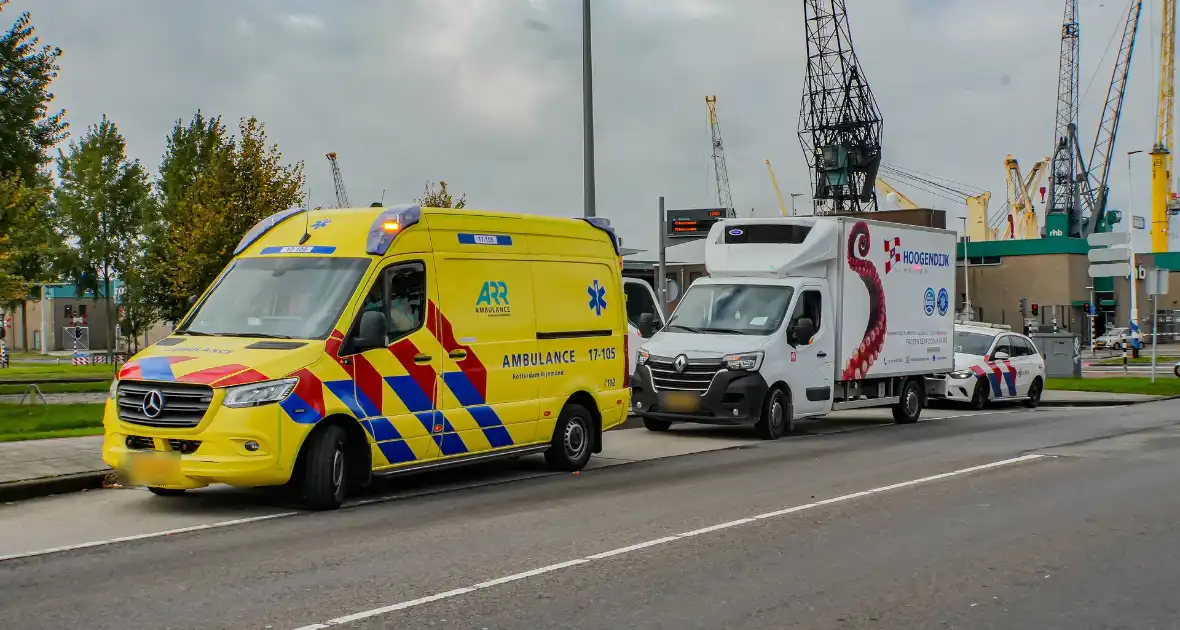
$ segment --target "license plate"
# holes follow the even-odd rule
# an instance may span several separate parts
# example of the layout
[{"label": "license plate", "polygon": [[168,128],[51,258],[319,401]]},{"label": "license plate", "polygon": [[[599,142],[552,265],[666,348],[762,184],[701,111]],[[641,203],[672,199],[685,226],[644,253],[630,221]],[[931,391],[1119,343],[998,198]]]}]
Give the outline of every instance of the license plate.
[{"label": "license plate", "polygon": [[133,485],[145,485],[154,486],[172,484],[180,474],[180,458],[178,454],[157,452],[155,453],[133,453],[128,461],[128,474]]},{"label": "license plate", "polygon": [[701,397],[699,394],[690,392],[662,392],[660,396],[660,408],[670,412],[690,413],[698,410],[701,402]]}]

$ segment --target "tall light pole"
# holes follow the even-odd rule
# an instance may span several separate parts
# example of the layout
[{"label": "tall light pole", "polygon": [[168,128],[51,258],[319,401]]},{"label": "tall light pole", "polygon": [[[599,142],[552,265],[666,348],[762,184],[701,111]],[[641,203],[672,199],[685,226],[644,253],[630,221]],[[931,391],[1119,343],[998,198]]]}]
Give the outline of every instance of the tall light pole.
[{"label": "tall light pole", "polygon": [[1133,216],[1133,185],[1132,156],[1144,152],[1141,150],[1127,151],[1128,161],[1128,205],[1125,219],[1127,223],[1129,258],[1131,274],[1129,284],[1130,297],[1129,308],[1129,327],[1131,342],[1137,353],[1139,341],[1137,335],[1139,333],[1137,299],[1137,279],[1138,273],[1134,248]]},{"label": "tall light pole", "polygon": [[584,217],[596,217],[595,190],[594,147],[593,95],[592,86],[591,25],[590,0],[582,0],[583,76],[584,150]]}]

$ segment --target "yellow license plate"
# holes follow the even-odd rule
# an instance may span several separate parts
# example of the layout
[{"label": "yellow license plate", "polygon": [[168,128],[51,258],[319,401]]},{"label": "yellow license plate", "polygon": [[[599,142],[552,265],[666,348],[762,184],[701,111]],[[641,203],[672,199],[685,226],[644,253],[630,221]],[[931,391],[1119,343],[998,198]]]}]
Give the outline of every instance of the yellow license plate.
[{"label": "yellow license plate", "polygon": [[131,482],[135,485],[146,485],[153,486],[173,483],[180,474],[180,458],[178,454],[157,452],[155,453],[135,453],[130,456],[128,462],[128,472]]},{"label": "yellow license plate", "polygon": [[662,392],[660,398],[660,408],[670,412],[689,413],[697,411],[700,407],[701,399],[700,395],[692,392]]}]

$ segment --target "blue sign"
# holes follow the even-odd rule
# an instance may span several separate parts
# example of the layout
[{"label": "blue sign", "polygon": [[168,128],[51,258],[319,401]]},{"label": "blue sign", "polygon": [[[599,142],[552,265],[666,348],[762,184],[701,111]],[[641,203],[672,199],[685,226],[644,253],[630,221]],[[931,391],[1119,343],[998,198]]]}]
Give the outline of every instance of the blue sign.
[{"label": "blue sign", "polygon": [[304,254],[314,254],[327,255],[336,252],[336,246],[270,246],[262,249],[260,255]]},{"label": "blue sign", "polygon": [[458,243],[466,245],[481,245],[508,246],[512,246],[512,237],[508,235],[498,235],[478,234],[458,233]]},{"label": "blue sign", "polygon": [[607,303],[605,299],[606,291],[605,287],[601,286],[597,279],[586,289],[590,297],[589,304],[589,308],[595,312],[597,316],[601,316],[602,312],[607,308]]},{"label": "blue sign", "polygon": [[742,229],[736,228],[732,228],[728,233],[733,236],[739,236],[743,234],[744,233]]},{"label": "blue sign", "polygon": [[937,307],[939,315],[942,316],[946,315],[949,309],[949,294],[946,288],[941,288],[938,293],[937,298]]},{"label": "blue sign", "polygon": [[1092,303],[1090,305],[1089,314],[1092,315],[1096,315],[1096,305]]},{"label": "blue sign", "polygon": [[927,288],[924,297],[924,313],[929,316],[933,314],[935,310],[935,306],[936,298],[934,290],[931,288]]}]

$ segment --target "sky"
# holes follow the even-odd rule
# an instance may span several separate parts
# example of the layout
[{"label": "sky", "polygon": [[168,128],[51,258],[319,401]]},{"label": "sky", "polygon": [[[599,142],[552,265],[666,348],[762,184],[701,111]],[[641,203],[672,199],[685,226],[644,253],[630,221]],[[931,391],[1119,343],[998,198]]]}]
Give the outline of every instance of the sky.
[{"label": "sky", "polygon": [[[64,48],[55,104],[67,109],[75,139],[106,113],[127,137],[129,154],[156,171],[171,127],[201,109],[230,121],[257,115],[289,161],[304,160],[312,205],[335,204],[326,152],[336,151],[352,205],[407,202],[420,195],[427,180],[446,180],[452,193],[467,193],[470,208],[580,217],[583,209],[581,11],[576,0],[272,0],[172,2],[141,0],[12,0],[0,21],[6,25],[28,9],[43,41]],[[656,251],[658,197],[670,208],[717,207],[705,95],[716,95],[733,197],[740,215],[775,216],[780,213],[764,160],[771,159],[783,194],[804,193],[796,205],[808,207],[810,178],[796,132],[806,64],[802,2],[775,0],[593,0],[593,33],[597,211],[615,224],[627,247]],[[1051,153],[1063,3],[1055,0],[846,0],[855,48],[884,116],[884,162],[993,192],[992,212],[1005,203],[1004,157],[1011,152],[1027,168]],[[1112,176],[1112,205],[1148,215],[1149,157],[1137,156],[1129,177],[1126,151],[1151,148],[1155,132],[1160,0],[1146,0]],[[1081,0],[1082,147],[1092,145],[1127,2],[1123,0]],[[894,183],[918,204],[948,210],[948,228],[960,227],[965,206]]]}]

